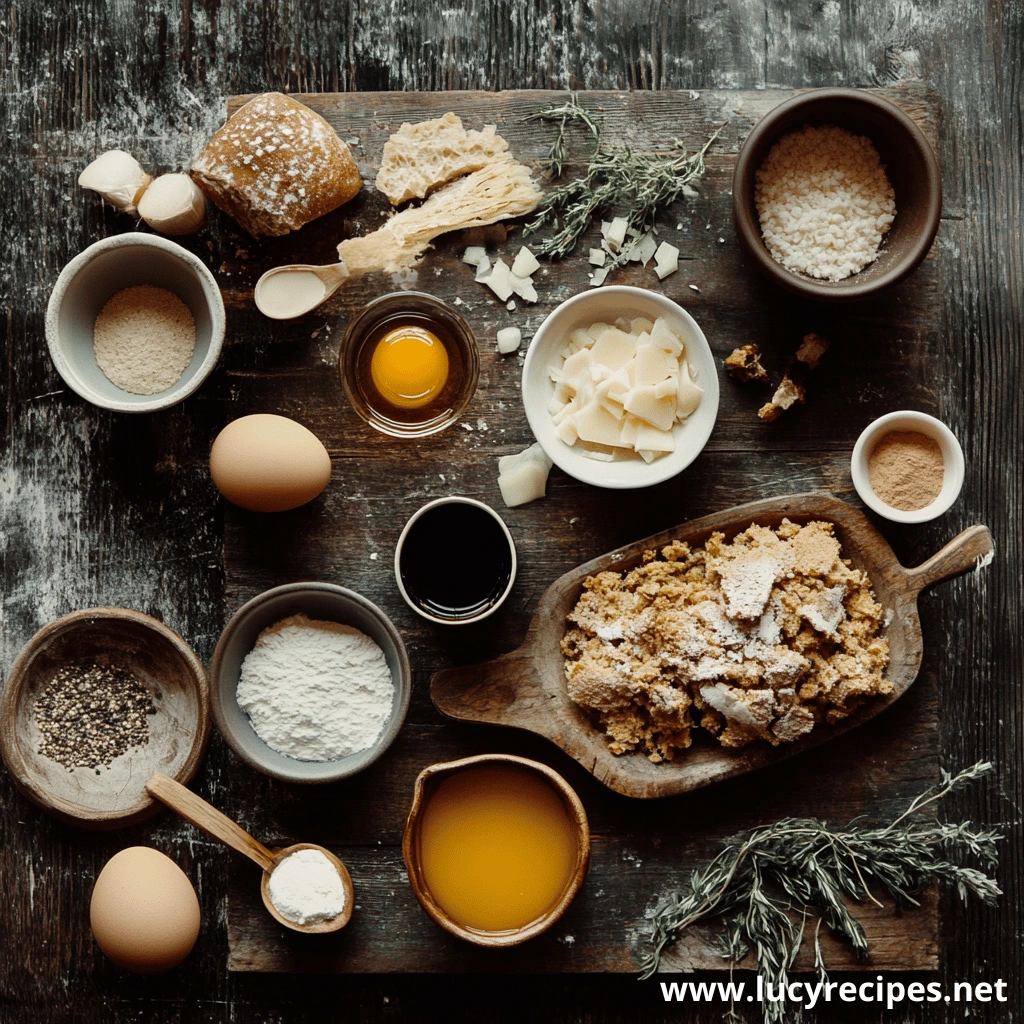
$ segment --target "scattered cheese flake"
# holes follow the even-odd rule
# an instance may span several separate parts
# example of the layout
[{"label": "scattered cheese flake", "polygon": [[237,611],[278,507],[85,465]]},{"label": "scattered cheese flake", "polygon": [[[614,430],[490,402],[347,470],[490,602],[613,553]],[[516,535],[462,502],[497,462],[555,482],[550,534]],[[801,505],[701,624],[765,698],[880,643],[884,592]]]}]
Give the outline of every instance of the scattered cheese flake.
[{"label": "scattered cheese flake", "polygon": [[537,293],[530,277],[522,277],[510,271],[509,278],[509,283],[514,293],[527,302],[535,303],[538,299]]},{"label": "scattered cheese flake", "polygon": [[472,266],[478,266],[483,262],[489,263],[485,248],[481,246],[469,246],[465,251],[462,257],[462,261]]},{"label": "scattered cheese flake", "polygon": [[510,269],[500,257],[495,263],[489,274],[481,280],[481,283],[486,284],[502,302],[508,301],[513,292]]},{"label": "scattered cheese flake", "polygon": [[517,455],[503,457],[499,459],[499,473],[498,482],[502,497],[507,507],[515,507],[545,496],[547,479],[552,463],[539,444],[536,443]]},{"label": "scattered cheese flake", "polygon": [[606,263],[607,253],[605,250],[600,248],[596,249],[591,248],[589,251],[589,263],[594,266],[602,266]]},{"label": "scattered cheese flake", "polygon": [[514,299],[509,299],[506,305],[507,310],[511,312],[516,310],[516,303]]},{"label": "scattered cheese flake", "polygon": [[657,245],[652,232],[648,232],[641,240],[638,244],[639,259],[645,267],[655,254]]},{"label": "scattered cheese flake", "polygon": [[615,217],[609,225],[607,232],[603,232],[605,239],[609,245],[617,249],[621,247],[625,240],[628,224],[628,220],[623,217]]},{"label": "scattered cheese flake", "polygon": [[517,327],[506,327],[497,331],[496,338],[499,352],[504,355],[509,354],[517,350],[521,343],[521,330]]},{"label": "scattered cheese flake", "polygon": [[528,247],[523,246],[520,250],[512,264],[511,271],[514,275],[521,277],[531,277],[540,267],[540,263]]}]

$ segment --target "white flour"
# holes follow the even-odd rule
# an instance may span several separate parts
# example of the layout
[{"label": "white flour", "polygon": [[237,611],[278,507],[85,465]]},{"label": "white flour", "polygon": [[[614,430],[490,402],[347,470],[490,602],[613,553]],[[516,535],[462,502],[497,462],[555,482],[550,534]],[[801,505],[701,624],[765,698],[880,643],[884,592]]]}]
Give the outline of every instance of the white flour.
[{"label": "white flour", "polygon": [[292,758],[307,761],[336,760],[372,747],[390,716],[394,694],[393,681],[383,652],[373,640],[353,627],[295,615],[264,630],[242,664],[236,695],[239,706],[249,717],[255,731],[270,747]]},{"label": "white flour", "polygon": [[346,894],[342,880],[335,866],[320,850],[304,849],[286,856],[274,869],[269,879],[269,893],[271,901],[282,917],[299,924],[334,919],[345,910]]}]

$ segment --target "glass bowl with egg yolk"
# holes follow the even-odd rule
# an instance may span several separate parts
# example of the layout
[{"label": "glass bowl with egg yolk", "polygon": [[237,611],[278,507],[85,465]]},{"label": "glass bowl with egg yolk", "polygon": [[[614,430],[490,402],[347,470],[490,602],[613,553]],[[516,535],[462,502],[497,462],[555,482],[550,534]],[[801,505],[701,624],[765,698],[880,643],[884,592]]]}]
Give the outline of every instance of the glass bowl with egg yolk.
[{"label": "glass bowl with egg yolk", "polygon": [[425,293],[402,290],[371,301],[349,324],[341,348],[340,369],[345,393],[356,412],[373,428],[394,437],[421,437],[438,432],[456,421],[475,391],[479,370],[476,340],[466,320],[444,302]]}]

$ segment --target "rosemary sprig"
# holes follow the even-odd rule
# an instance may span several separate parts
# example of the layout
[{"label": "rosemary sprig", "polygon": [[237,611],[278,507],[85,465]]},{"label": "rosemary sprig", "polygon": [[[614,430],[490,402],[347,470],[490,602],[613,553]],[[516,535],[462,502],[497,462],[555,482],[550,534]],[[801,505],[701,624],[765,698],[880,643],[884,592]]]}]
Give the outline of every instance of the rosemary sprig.
[{"label": "rosemary sprig", "polygon": [[600,125],[584,107],[580,106],[577,100],[577,94],[572,92],[568,101],[558,104],[552,104],[525,117],[524,121],[547,121],[556,122],[558,126],[556,137],[549,150],[548,158],[543,163],[550,177],[555,179],[560,178],[567,154],[565,139],[566,127],[571,124],[583,124],[588,128],[594,140],[596,151],[600,138]]},{"label": "rosemary sprig", "polygon": [[[688,927],[707,917],[723,919],[722,952],[734,967],[753,949],[761,977],[775,988],[784,982],[803,942],[806,920],[817,916],[814,932],[815,966],[822,980],[826,977],[819,937],[822,921],[834,932],[846,938],[861,956],[869,947],[863,928],[846,903],[868,899],[881,905],[868,886],[876,882],[899,906],[918,905],[915,897],[933,881],[954,883],[962,901],[973,895],[992,906],[1002,893],[994,879],[979,869],[958,863],[963,856],[975,857],[988,872],[997,866],[999,832],[975,828],[970,822],[942,823],[916,818],[925,809],[994,769],[990,762],[980,762],[954,776],[942,770],[940,785],[918,796],[898,818],[883,827],[869,827],[853,822],[840,830],[813,819],[785,819],[749,832],[744,839],[728,844],[712,860],[691,875],[688,891],[671,895],[654,914],[654,947],[641,969],[642,979],[656,973],[663,950]],[[785,1014],[785,1003],[767,1001],[764,1006],[765,1021],[781,1021]]]},{"label": "rosemary sprig", "polygon": [[566,104],[547,107],[526,119],[557,121],[558,131],[546,164],[553,178],[560,176],[566,155],[565,130],[567,124],[581,122],[588,126],[595,141],[595,148],[585,175],[556,186],[545,195],[534,218],[524,227],[524,237],[551,228],[554,234],[532,248],[536,255],[560,259],[572,253],[595,216],[613,209],[628,209],[628,226],[641,234],[653,228],[658,212],[679,198],[691,182],[704,174],[706,153],[722,129],[718,129],[699,150],[691,153],[677,140],[673,140],[673,149],[663,154],[638,154],[627,146],[605,146],[598,125],[573,96]]}]

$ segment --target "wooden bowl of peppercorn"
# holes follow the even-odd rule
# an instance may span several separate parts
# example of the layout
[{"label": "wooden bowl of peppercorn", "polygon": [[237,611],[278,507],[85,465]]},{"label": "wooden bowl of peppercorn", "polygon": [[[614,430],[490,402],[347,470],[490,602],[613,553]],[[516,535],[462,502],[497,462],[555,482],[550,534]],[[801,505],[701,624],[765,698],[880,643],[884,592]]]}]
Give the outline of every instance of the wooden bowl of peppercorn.
[{"label": "wooden bowl of peppercorn", "polygon": [[154,772],[162,772],[185,785],[194,777],[209,741],[211,722],[208,680],[203,665],[184,639],[156,619],[136,611],[118,608],[94,608],[71,613],[42,628],[23,648],[8,674],[0,702],[0,752],[14,783],[28,799],[66,822],[93,828],[123,827],[151,816],[161,805],[146,793],[145,783]]}]

